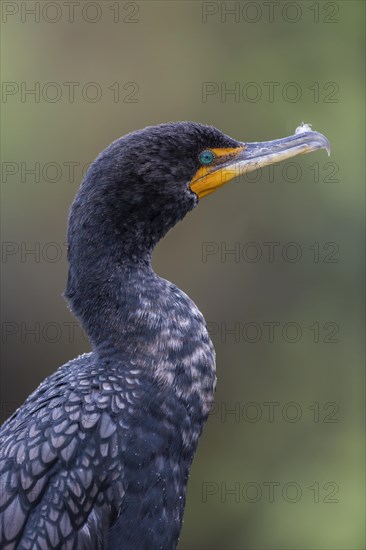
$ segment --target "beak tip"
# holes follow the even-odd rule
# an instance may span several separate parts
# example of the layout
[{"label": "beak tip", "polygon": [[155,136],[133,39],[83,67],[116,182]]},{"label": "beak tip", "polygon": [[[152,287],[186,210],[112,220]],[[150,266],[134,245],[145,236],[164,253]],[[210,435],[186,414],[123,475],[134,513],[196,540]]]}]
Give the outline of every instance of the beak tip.
[{"label": "beak tip", "polygon": [[324,143],[323,147],[326,151],[327,152],[327,156],[330,157],[331,151],[331,145],[329,141],[324,135]]},{"label": "beak tip", "polygon": [[296,136],[303,135],[305,136],[310,134],[314,137],[316,142],[319,144],[319,148],[324,148],[326,151],[329,158],[331,151],[331,145],[328,139],[322,134],[313,130],[311,124],[307,124],[303,122],[296,128],[294,135]]},{"label": "beak tip", "polygon": [[321,144],[321,148],[325,149],[329,158],[330,155],[331,153],[331,146],[330,142],[323,134],[316,132],[318,139]]}]

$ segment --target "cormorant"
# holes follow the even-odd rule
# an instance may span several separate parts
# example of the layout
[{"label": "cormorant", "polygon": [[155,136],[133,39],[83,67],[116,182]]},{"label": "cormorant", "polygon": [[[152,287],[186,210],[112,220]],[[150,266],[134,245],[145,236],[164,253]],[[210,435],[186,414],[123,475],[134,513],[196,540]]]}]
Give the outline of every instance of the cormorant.
[{"label": "cormorant", "polygon": [[298,154],[329,147],[326,137],[305,127],[290,137],[262,143],[242,143],[212,127],[190,122],[178,122],[149,127],[121,137],[103,151],[89,169],[72,205],[69,218],[68,247],[69,274],[65,294],[73,311],[89,336],[93,351],[68,362],[45,380],[4,424],[0,433],[0,546],[2,550],[69,549],[171,550],[176,548],[182,523],[189,469],[212,401],[216,382],[214,350],[202,315],[189,297],[171,283],[157,276],[151,268],[151,254],[157,242],[205,196],[238,175]]}]

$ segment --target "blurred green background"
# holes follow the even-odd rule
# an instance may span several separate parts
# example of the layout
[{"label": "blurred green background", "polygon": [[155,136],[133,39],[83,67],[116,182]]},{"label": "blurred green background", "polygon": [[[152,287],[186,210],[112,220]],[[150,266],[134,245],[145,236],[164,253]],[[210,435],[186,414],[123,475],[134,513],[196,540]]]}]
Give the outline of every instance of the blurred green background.
[{"label": "blurred green background", "polygon": [[268,140],[291,134],[302,120],[312,124],[332,141],[331,158],[321,151],[237,180],[206,199],[160,243],[153,260],[157,273],[177,284],[193,298],[207,319],[217,353],[218,385],[216,403],[201,440],[191,473],[180,550],[364,549],[364,316],[363,273],[364,173],[364,3],[356,1],[318,2],[149,2],[2,2],[2,258],[3,280],[2,313],[2,421],[51,371],[89,347],[62,297],[66,279],[65,235],[68,210],[82,177],[82,168],[115,138],[135,129],[164,121],[193,120],[214,125],[235,138],[250,141]]}]

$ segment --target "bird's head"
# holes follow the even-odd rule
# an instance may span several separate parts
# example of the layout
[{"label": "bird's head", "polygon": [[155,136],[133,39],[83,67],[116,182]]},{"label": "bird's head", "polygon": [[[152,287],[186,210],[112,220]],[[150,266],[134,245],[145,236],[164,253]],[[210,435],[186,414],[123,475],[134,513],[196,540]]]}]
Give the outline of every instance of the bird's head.
[{"label": "bird's head", "polygon": [[175,203],[185,198],[187,204],[195,205],[199,199],[213,192],[236,177],[297,155],[310,152],[320,148],[326,148],[329,154],[330,144],[323,135],[313,131],[306,125],[299,127],[292,136],[271,141],[250,143],[238,141],[226,135],[214,127],[192,122],[178,122],[149,127],[126,135],[112,143],[97,159],[95,168],[107,159],[109,171],[114,164],[114,177],[119,180],[130,197],[137,204],[145,198],[145,213],[157,202]]},{"label": "bird's head", "polygon": [[143,248],[150,251],[159,239],[194,207],[201,198],[210,194],[237,176],[294,156],[321,148],[329,149],[329,142],[324,136],[304,126],[289,137],[266,142],[247,143],[235,140],[213,127],[191,122],[177,122],[148,127],[121,137],[104,150],[90,167],[71,210],[69,235],[74,244],[84,240],[93,241],[102,233],[107,236],[106,242],[110,243],[113,237],[119,235],[124,243],[124,252],[128,255],[127,248],[133,253]]}]

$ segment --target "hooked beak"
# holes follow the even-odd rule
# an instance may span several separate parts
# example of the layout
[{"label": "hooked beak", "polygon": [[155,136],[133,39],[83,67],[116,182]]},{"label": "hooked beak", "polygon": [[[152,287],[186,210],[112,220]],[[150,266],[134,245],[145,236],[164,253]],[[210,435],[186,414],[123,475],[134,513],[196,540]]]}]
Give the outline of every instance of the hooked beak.
[{"label": "hooked beak", "polygon": [[236,177],[297,155],[309,153],[318,149],[325,149],[330,156],[330,143],[326,137],[320,133],[314,131],[310,131],[305,126],[297,129],[294,135],[287,137],[266,142],[241,143],[237,148],[227,149],[211,149],[215,156],[213,163],[208,166],[203,166],[199,169],[190,183],[190,189],[201,198],[213,192]]}]

